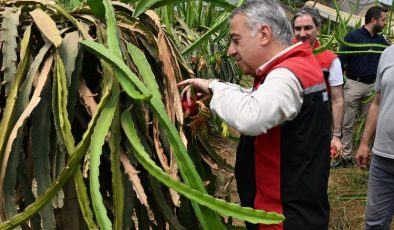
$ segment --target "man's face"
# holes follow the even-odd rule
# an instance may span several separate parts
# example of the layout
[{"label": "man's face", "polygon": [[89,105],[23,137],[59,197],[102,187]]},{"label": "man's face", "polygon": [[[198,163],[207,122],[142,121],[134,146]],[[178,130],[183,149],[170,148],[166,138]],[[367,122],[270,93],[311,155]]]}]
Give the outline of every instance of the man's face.
[{"label": "man's face", "polygon": [[252,33],[247,24],[247,17],[242,14],[238,14],[233,17],[230,23],[230,34],[231,42],[228,51],[228,55],[234,57],[237,62],[237,65],[242,69],[243,73],[247,75],[251,75],[255,76],[257,68],[261,65],[264,61],[261,56],[261,45],[259,42],[261,35],[259,31],[252,37]]},{"label": "man's face", "polygon": [[301,41],[303,42],[308,41],[311,45],[311,47],[314,47],[315,41],[316,43],[317,36],[319,33],[319,27],[318,29],[312,19],[312,15],[306,14],[297,17],[294,22],[294,26],[293,31],[294,29],[294,35],[297,41]]},{"label": "man's face", "polygon": [[379,19],[374,19],[372,20],[373,26],[373,31],[376,33],[378,33],[382,31],[386,24],[387,14],[387,12],[381,12],[381,15]]}]

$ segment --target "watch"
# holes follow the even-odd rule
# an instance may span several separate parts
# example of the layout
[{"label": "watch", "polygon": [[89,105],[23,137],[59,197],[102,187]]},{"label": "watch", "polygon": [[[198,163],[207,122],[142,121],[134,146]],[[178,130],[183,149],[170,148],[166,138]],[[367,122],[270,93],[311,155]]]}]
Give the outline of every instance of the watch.
[{"label": "watch", "polygon": [[336,137],[341,138],[343,137],[343,133],[341,132],[333,132],[333,134],[332,135]]}]

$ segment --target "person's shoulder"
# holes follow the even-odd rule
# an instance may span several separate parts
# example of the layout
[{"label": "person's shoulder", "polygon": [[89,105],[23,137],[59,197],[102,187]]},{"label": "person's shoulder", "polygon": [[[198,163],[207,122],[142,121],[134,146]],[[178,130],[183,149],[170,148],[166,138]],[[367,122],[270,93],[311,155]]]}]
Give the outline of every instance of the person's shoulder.
[{"label": "person's shoulder", "polygon": [[351,30],[346,34],[349,35],[358,35],[363,32],[362,28],[356,28]]},{"label": "person's shoulder", "polygon": [[390,45],[386,39],[382,34],[378,34],[376,35],[379,39],[379,40],[383,41],[381,42],[389,45]]},{"label": "person's shoulder", "polygon": [[363,34],[360,28],[358,29],[353,29],[346,34],[344,38],[344,39],[348,41],[349,40],[351,40],[361,37]]},{"label": "person's shoulder", "polygon": [[384,54],[388,54],[388,53],[392,55],[393,53],[394,55],[394,45],[391,45],[384,50],[382,56]]},{"label": "person's shoulder", "polygon": [[322,53],[326,55],[335,55],[336,57],[336,54],[332,51],[328,49],[322,52]]},{"label": "person's shoulder", "polygon": [[390,45],[392,46],[387,47],[383,52],[380,58],[379,65],[382,67],[380,67],[382,70],[386,68],[384,67],[390,66],[392,65],[392,61],[394,58],[394,45]]},{"label": "person's shoulder", "polygon": [[394,49],[394,45],[391,45],[385,49],[390,49],[392,52]]},{"label": "person's shoulder", "polygon": [[333,59],[337,57],[337,55],[332,51],[328,49],[326,50],[325,50],[315,55],[318,60],[322,59],[326,59],[330,62],[332,62]]}]

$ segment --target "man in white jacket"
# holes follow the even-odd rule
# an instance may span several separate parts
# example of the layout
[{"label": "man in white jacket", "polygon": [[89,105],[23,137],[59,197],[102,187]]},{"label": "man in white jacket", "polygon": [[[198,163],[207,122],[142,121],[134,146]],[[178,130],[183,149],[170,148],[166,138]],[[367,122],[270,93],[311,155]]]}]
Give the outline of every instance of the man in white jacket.
[{"label": "man in white jacket", "polygon": [[210,104],[211,110],[240,132],[241,136],[237,151],[235,170],[238,191],[242,205],[271,212],[283,213],[286,218],[283,223],[272,225],[255,225],[246,223],[248,229],[328,229],[329,209],[327,192],[330,156],[330,130],[331,124],[326,86],[321,69],[308,43],[298,43],[291,46],[292,29],[285,13],[277,1],[268,0],[250,1],[233,11],[230,17],[230,32],[231,42],[227,53],[234,57],[244,74],[254,76],[254,85],[252,89],[244,89],[237,85],[216,80],[198,79],[189,79],[179,83],[179,86],[185,86],[184,92],[188,92],[192,85],[198,93],[212,96]]}]

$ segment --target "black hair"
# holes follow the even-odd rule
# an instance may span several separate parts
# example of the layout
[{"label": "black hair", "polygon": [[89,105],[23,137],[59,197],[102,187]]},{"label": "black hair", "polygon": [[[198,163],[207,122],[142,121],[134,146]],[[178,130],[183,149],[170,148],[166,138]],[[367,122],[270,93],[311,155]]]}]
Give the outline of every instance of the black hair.
[{"label": "black hair", "polygon": [[365,24],[367,24],[371,22],[373,18],[378,19],[381,17],[381,13],[384,12],[388,12],[388,9],[380,6],[375,6],[368,9],[365,15]]}]

